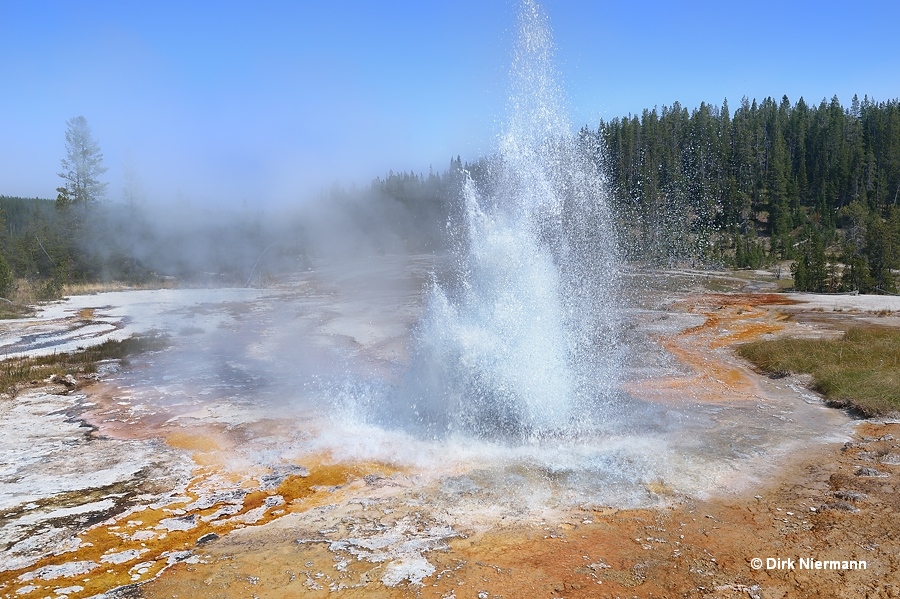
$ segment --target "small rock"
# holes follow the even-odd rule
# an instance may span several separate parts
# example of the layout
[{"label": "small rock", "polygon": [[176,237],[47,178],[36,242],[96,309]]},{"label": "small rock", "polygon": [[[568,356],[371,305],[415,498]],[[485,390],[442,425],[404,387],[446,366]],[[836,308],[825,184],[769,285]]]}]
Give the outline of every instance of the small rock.
[{"label": "small rock", "polygon": [[854,502],[866,499],[867,495],[864,493],[854,491],[846,490],[841,490],[833,492],[835,498],[847,501]]},{"label": "small rock", "polygon": [[201,545],[218,539],[219,535],[215,533],[207,533],[198,538],[196,542],[197,545]]},{"label": "small rock", "polygon": [[101,377],[116,374],[120,371],[122,367],[120,361],[116,359],[105,360],[98,363],[96,369],[96,374]]},{"label": "small rock", "polygon": [[283,496],[279,495],[273,495],[266,497],[263,504],[267,507],[272,507],[285,504]]},{"label": "small rock", "polygon": [[874,468],[867,467],[863,467],[856,470],[854,474],[859,477],[873,477],[882,478],[890,476],[886,473],[883,473],[878,470]]},{"label": "small rock", "polygon": [[851,504],[844,501],[839,501],[825,504],[820,507],[820,510],[831,510],[842,511],[850,513],[856,513],[860,511],[860,510]]},{"label": "small rock", "polygon": [[165,529],[169,532],[176,531],[184,531],[189,530],[197,525],[197,515],[195,514],[162,519],[155,528],[158,529]]},{"label": "small rock", "polygon": [[[192,551],[172,551],[162,553],[161,556],[167,558],[167,565],[171,565],[176,563],[185,561],[192,557]],[[138,573],[141,573],[139,569]]]},{"label": "small rock", "polygon": [[61,384],[69,388],[73,388],[77,385],[77,381],[72,374],[68,374],[63,376],[55,374],[50,377],[50,382],[56,384]]},{"label": "small rock", "polygon": [[58,595],[63,595],[67,596],[70,594],[77,593],[83,590],[85,588],[79,585],[76,585],[68,587],[62,588],[57,588],[54,592]]}]

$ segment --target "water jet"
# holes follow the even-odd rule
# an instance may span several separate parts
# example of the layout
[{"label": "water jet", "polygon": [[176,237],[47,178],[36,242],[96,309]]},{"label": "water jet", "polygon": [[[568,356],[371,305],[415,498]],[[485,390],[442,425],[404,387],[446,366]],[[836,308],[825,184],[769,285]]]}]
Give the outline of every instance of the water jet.
[{"label": "water jet", "polygon": [[466,240],[457,249],[449,284],[437,278],[430,289],[426,310],[413,338],[413,363],[403,388],[390,392],[385,405],[375,405],[383,425],[393,418],[430,438],[458,434],[520,442],[572,436],[611,418],[617,400],[619,276],[620,263],[606,200],[606,184],[600,171],[572,134],[553,64],[553,45],[546,15],[534,1],[522,2],[513,62],[507,123],[491,163],[490,180],[478,184],[466,173],[460,218],[450,223]]}]

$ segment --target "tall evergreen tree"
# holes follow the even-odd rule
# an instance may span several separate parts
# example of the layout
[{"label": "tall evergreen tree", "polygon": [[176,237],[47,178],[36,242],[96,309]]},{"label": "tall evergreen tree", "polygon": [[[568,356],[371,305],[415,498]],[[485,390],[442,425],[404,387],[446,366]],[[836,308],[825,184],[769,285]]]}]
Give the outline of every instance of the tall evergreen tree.
[{"label": "tall evergreen tree", "polygon": [[57,200],[59,204],[70,204],[86,205],[103,199],[108,184],[99,179],[108,169],[103,164],[103,156],[97,143],[93,138],[87,121],[82,115],[67,120],[66,143],[66,157],[61,161],[62,171],[58,174],[64,181],[64,185],[56,189],[59,193]]}]

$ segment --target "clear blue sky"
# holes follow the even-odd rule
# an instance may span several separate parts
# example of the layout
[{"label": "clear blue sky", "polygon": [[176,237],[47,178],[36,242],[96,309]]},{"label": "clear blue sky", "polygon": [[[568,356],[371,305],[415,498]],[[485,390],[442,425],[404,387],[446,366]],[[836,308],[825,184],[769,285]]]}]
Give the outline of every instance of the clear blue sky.
[{"label": "clear blue sky", "polygon": [[[67,118],[85,115],[105,156],[110,199],[117,200],[130,179],[147,201],[239,202],[263,206],[290,201],[335,182],[364,184],[390,170],[444,170],[454,155],[470,160],[491,152],[503,121],[517,7],[516,0],[456,0],[438,3],[417,1],[173,2],[0,0],[0,195],[55,197]],[[726,96],[734,109],[741,99],[788,96],[793,104],[801,95],[810,103],[836,95],[848,106],[854,92],[880,101],[900,97],[899,2],[891,0],[850,3],[770,1],[742,2],[581,2],[547,0],[543,3],[555,36],[559,69],[575,128],[677,101],[692,109],[704,101],[720,104]]]}]

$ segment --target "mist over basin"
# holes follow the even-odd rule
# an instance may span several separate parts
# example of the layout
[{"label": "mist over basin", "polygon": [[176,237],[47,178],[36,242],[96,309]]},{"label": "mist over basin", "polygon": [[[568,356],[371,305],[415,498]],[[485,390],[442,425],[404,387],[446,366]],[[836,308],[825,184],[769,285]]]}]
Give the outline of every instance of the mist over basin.
[{"label": "mist over basin", "polygon": [[844,415],[803,399],[802,389],[776,388],[767,380],[750,387],[710,388],[718,395],[710,402],[700,382],[693,388],[665,384],[692,371],[660,342],[705,321],[670,304],[685,291],[659,293],[619,315],[628,331],[617,419],[598,413],[597,421],[572,433],[519,442],[471,436],[462,431],[434,438],[411,426],[404,394],[411,366],[410,351],[430,286],[427,274],[435,265],[434,257],[393,255],[311,271],[278,288],[263,290],[180,290],[124,292],[75,297],[51,307],[28,325],[37,331],[42,317],[56,331],[78,324],[77,312],[86,308],[118,333],[153,330],[172,336],[171,348],[131,359],[131,367],[105,377],[112,396],[106,400],[100,426],[119,431],[146,429],[157,436],[214,424],[226,432],[255,422],[278,421],[278,426],[242,434],[227,446],[235,469],[273,470],[324,458],[333,462],[382,462],[427,478],[470,476],[482,495],[528,505],[581,502],[625,506],[653,504],[679,494],[700,495],[740,488],[766,475],[775,459],[797,446],[841,438]]}]

